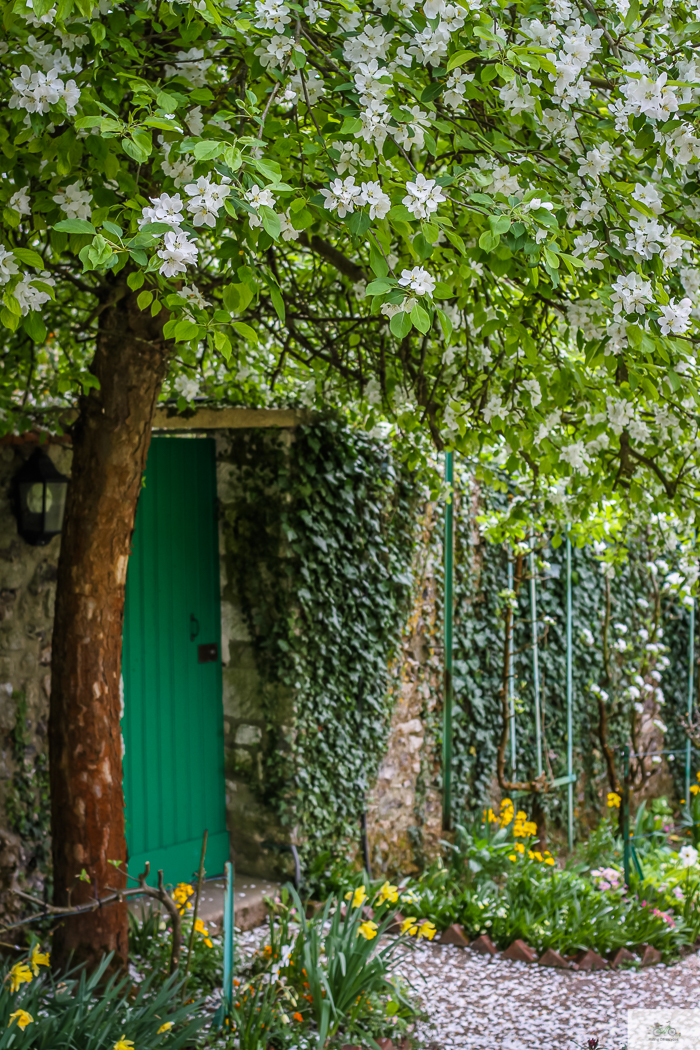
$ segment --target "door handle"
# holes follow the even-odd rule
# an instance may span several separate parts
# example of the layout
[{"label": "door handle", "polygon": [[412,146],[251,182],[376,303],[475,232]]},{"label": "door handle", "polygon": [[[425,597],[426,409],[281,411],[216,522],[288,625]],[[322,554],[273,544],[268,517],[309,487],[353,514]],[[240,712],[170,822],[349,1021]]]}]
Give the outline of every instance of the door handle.
[{"label": "door handle", "polygon": [[194,641],[198,637],[200,630],[200,626],[198,621],[194,614],[190,614],[190,641]]}]

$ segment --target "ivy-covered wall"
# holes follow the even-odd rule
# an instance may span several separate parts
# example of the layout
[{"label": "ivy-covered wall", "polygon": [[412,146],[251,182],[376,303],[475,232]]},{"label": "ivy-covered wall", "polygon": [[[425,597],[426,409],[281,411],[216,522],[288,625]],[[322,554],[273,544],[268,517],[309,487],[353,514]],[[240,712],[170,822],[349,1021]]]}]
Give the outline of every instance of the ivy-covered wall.
[{"label": "ivy-covered wall", "polygon": [[360,820],[385,750],[395,698],[389,687],[389,665],[397,650],[408,613],[412,584],[412,563],[417,534],[417,490],[408,474],[398,468],[387,448],[340,422],[329,420],[296,429],[289,438],[269,432],[245,431],[234,436],[226,455],[233,467],[237,497],[227,509],[227,571],[245,610],[248,631],[254,647],[263,716],[260,769],[247,775],[247,788],[268,814],[275,814],[305,858],[325,849],[359,843]]},{"label": "ivy-covered wall", "polygon": [[[475,520],[505,499],[505,495],[481,490],[465,470],[458,475],[455,526],[454,684],[455,688],[454,791],[457,820],[504,795],[495,781],[496,755],[501,723],[499,690],[502,682],[504,628],[501,595],[508,585],[506,549],[483,541]],[[606,687],[602,640],[606,600],[606,582],[592,547],[572,551],[574,738],[574,770],[579,776],[575,793],[580,833],[606,809],[603,799],[609,789],[598,734],[598,707],[591,686]],[[554,778],[566,774],[566,556],[564,543],[555,549],[545,537],[538,537],[537,592],[540,645],[539,661],[545,771]],[[631,538],[628,563],[610,582],[610,632],[612,685],[607,684],[610,737],[619,776],[622,772],[622,746],[629,741],[629,729],[621,699],[620,668],[629,657],[612,646],[622,640],[628,651],[649,618],[656,586],[648,565],[654,554],[644,535]],[[665,701],[642,691],[643,707],[641,741],[645,749],[682,748],[685,740],[676,720],[687,704],[688,611],[673,594],[661,596],[662,643],[668,647],[669,666],[660,672]],[[519,590],[514,629],[516,697],[517,779],[528,779],[536,774],[534,706],[529,581],[525,580]],[[682,759],[665,758],[636,798],[658,796],[682,787]],[[553,830],[564,823],[566,787],[543,797],[542,813]],[[668,725],[665,743],[655,719]],[[442,629],[442,607],[436,623],[436,638]],[[437,595],[444,593],[439,580]]]}]

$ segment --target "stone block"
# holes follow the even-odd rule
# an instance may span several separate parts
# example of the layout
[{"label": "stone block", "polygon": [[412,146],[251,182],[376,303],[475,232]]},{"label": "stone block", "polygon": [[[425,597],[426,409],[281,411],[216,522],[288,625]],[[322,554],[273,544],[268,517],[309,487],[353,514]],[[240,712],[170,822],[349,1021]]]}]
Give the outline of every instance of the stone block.
[{"label": "stone block", "polygon": [[498,950],[488,934],[482,934],[473,941],[471,942],[470,947],[473,951],[483,954],[494,956],[498,954]]},{"label": "stone block", "polygon": [[622,967],[627,967],[638,963],[638,958],[626,948],[622,947],[613,954],[610,960],[610,965],[615,969]]},{"label": "stone block", "polygon": [[641,965],[644,966],[655,965],[662,962],[662,956],[659,950],[650,945],[646,944],[641,946],[638,950],[640,953]]},{"label": "stone block", "polygon": [[509,960],[530,963],[537,962],[537,956],[534,950],[521,939],[516,939],[506,950],[501,953],[501,958]]},{"label": "stone block", "polygon": [[469,941],[465,934],[462,926],[458,924],[452,924],[443,931],[437,943],[462,947],[469,947]]},{"label": "stone block", "polygon": [[587,972],[609,968],[605,959],[592,949],[580,951],[574,958],[579,970]]},{"label": "stone block", "polygon": [[559,953],[550,947],[539,959],[539,965],[567,969],[571,968],[572,964],[568,961]]},{"label": "stone block", "polygon": [[259,726],[246,724],[238,725],[235,736],[235,741],[236,745],[249,747],[258,745],[262,738],[262,730]]}]

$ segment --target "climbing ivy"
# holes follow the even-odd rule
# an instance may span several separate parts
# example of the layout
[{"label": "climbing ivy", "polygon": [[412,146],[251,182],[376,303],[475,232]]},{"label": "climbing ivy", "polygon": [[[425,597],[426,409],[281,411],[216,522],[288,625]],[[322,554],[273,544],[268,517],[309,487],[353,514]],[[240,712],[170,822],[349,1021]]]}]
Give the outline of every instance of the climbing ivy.
[{"label": "climbing ivy", "polygon": [[8,827],[21,838],[24,861],[23,873],[28,876],[38,871],[46,874],[50,866],[51,854],[49,834],[50,812],[48,757],[44,752],[36,751],[32,745],[27,716],[27,701],[24,692],[16,692],[12,694],[16,705],[15,723],[9,737],[14,768],[5,801],[5,811]]},{"label": "climbing ivy", "polygon": [[[335,418],[297,429],[291,438],[258,430],[236,436],[232,460],[239,465],[242,500],[237,504],[233,548],[239,591],[255,646],[267,720],[262,798],[293,828],[308,858],[325,848],[359,842],[359,818],[386,747],[395,691],[389,688],[388,670],[405,626],[420,532],[420,563],[432,565],[437,601],[436,617],[426,626],[426,652],[443,659],[443,531],[440,523],[425,527],[426,518],[442,518],[444,506],[429,506],[425,490],[387,446]],[[507,585],[507,552],[481,537],[476,519],[504,506],[508,493],[479,486],[463,466],[455,485],[454,731],[453,758],[454,819],[461,822],[499,793],[495,770],[501,719],[499,701],[503,653],[502,593]],[[600,562],[591,546],[572,550],[575,799],[580,833],[597,819],[608,787],[598,733],[598,710],[591,688],[605,680],[601,637],[607,596]],[[539,658],[545,771],[551,778],[566,774],[566,548],[541,535],[537,539],[537,590],[540,645]],[[530,779],[536,771],[529,585],[525,579],[518,595],[514,629],[518,779]],[[676,716],[687,704],[688,612],[676,599],[663,600],[664,638],[672,663],[662,676],[667,706],[659,713],[668,725],[667,748],[684,746]],[[652,599],[648,562],[654,552],[645,535],[630,539],[628,560],[611,582],[611,619],[636,632],[645,618],[638,599]],[[422,859],[425,801],[429,788],[440,788],[441,675],[431,676],[438,704],[426,702],[423,759],[415,795],[415,855]],[[522,801],[555,831],[564,825],[566,787],[539,798]],[[621,774],[621,747],[628,742],[626,724],[612,706],[609,741]],[[680,758],[667,766],[681,788],[683,763]],[[670,786],[667,772],[649,787]]]},{"label": "climbing ivy", "polygon": [[388,687],[388,672],[407,614],[412,581],[411,566],[417,531],[419,489],[387,446],[335,419],[297,428],[291,440],[256,430],[238,436],[232,459],[240,465],[240,487],[246,498],[237,506],[234,545],[240,595],[254,642],[267,712],[265,798],[294,829],[308,856],[331,844],[358,842],[360,815],[386,746],[393,704]]}]

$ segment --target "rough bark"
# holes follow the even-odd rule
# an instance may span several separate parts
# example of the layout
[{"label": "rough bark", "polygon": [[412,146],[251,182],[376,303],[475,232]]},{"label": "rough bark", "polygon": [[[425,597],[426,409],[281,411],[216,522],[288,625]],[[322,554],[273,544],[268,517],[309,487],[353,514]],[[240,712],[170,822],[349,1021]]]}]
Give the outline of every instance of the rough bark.
[{"label": "rough bark", "polygon": [[[120,680],[125,583],[136,510],[151,433],[152,420],[171,349],[162,336],[164,314],[154,318],[139,309],[121,274],[115,281],[101,312],[92,371],[101,385],[83,397],[73,435],[73,463],[59,560],[52,657],[52,677],[49,730],[52,837],[55,905],[77,905],[125,885],[125,876],[110,861],[126,862],[122,759]],[[128,945],[127,905],[123,902],[65,919],[54,936],[54,963],[62,968],[70,956],[93,967],[104,952],[115,951],[117,963],[126,960]]]}]

